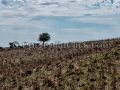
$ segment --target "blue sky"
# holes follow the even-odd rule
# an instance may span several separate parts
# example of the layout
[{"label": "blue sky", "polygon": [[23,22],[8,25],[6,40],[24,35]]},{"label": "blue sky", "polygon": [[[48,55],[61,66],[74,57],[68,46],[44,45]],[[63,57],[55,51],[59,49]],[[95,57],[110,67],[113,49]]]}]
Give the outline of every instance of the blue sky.
[{"label": "blue sky", "polygon": [[0,0],[0,46],[9,46],[9,42],[16,41],[18,41],[21,45],[23,41],[31,43],[38,42],[39,33],[40,34],[44,32],[48,32],[51,36],[51,40],[47,43],[55,43],[55,41],[65,42],[93,40],[99,39],[110,38],[119,37],[120,33],[120,0]]}]

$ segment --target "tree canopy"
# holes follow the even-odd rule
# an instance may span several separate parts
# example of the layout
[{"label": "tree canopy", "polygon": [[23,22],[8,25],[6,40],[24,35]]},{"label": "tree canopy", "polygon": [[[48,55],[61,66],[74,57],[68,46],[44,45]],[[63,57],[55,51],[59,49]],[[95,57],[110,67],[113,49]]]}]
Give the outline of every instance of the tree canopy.
[{"label": "tree canopy", "polygon": [[38,41],[42,41],[43,43],[44,46],[44,43],[50,40],[51,39],[49,34],[47,33],[43,33],[39,35]]}]

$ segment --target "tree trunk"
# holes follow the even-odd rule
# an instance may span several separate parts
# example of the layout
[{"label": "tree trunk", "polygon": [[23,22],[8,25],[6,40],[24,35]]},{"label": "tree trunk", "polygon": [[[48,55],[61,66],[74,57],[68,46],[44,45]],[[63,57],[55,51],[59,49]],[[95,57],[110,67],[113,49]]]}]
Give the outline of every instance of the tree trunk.
[{"label": "tree trunk", "polygon": [[43,46],[45,42],[46,41],[43,41]]}]

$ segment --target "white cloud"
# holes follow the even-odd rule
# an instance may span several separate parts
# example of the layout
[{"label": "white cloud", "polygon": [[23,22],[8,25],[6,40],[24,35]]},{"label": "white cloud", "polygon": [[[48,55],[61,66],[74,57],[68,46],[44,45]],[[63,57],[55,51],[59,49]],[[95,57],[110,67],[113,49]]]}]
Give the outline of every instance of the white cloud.
[{"label": "white cloud", "polygon": [[72,28],[66,28],[61,30],[65,31],[74,32],[80,31],[80,29]]},{"label": "white cloud", "polygon": [[112,25],[119,26],[120,24],[119,20],[120,21],[119,15],[114,15],[108,16],[110,15],[106,16],[91,16],[83,17],[85,16],[81,17],[76,17],[72,19],[72,21],[79,22],[87,23],[100,24],[109,25],[114,26]]},{"label": "white cloud", "polygon": [[[101,15],[108,14],[106,15],[111,14],[116,14],[116,13],[120,14],[120,0],[114,0],[114,2],[113,2],[110,0],[72,0],[74,1],[68,0],[1,0],[1,2],[3,1],[8,3],[9,4],[1,5],[0,6],[0,10],[4,10],[7,9],[6,13],[10,11],[12,8],[11,14],[12,13],[13,13],[12,11],[14,11],[14,13],[18,13],[24,15],[26,15],[27,12],[28,17],[30,14],[30,16],[34,15],[32,16],[39,15],[44,15],[51,16],[49,15],[60,16],[78,16],[84,14],[103,14]],[[21,12],[20,11],[21,9]]]}]

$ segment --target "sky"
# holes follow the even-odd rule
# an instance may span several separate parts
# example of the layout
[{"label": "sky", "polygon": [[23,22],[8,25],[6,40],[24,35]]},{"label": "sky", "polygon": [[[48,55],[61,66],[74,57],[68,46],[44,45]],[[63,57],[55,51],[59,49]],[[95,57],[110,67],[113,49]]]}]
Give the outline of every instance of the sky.
[{"label": "sky", "polygon": [[102,39],[119,37],[120,33],[120,0],[0,0],[0,46],[5,47],[9,46],[9,42],[18,41],[21,46],[22,42],[34,43],[39,43],[38,39],[39,35],[40,34],[46,32],[50,34],[51,38],[51,40],[47,43],[55,43],[55,41],[59,41],[61,43],[65,42],[64,43],[76,41],[80,41],[97,40]]}]

